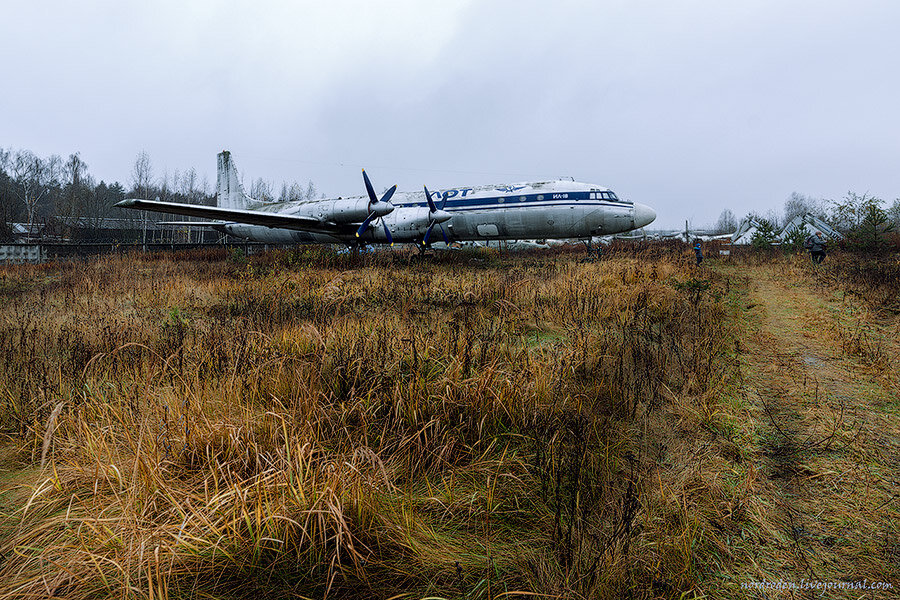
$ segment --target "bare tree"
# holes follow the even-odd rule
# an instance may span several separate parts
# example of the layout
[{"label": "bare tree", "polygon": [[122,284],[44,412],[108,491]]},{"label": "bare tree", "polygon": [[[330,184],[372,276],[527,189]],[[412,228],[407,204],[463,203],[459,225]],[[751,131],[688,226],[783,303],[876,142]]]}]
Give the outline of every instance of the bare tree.
[{"label": "bare tree", "polygon": [[301,201],[305,199],[305,194],[304,189],[298,182],[294,182],[290,185],[288,197],[288,200],[293,201]]},{"label": "bare tree", "polygon": [[87,194],[85,178],[88,167],[77,152],[71,155],[62,167],[64,174],[66,186],[60,202],[57,202],[57,214],[73,217],[82,217],[87,216],[86,198]]},{"label": "bare tree", "polygon": [[11,167],[12,149],[0,148],[0,240],[11,240],[13,236],[11,227],[7,224],[14,221],[18,208],[13,200],[11,196],[15,195],[13,191],[14,184],[10,178],[8,173]]},{"label": "bare tree", "polygon": [[0,148],[0,172],[7,172],[10,170],[13,153],[12,148],[8,149]]},{"label": "bare tree", "polygon": [[99,189],[99,185],[90,174],[84,173],[82,177],[81,184],[79,191],[79,210],[78,217],[85,218],[97,229],[102,228],[104,219],[109,217],[112,205],[108,192],[109,186],[102,182],[102,189]]},{"label": "bare tree", "polygon": [[78,186],[82,185],[84,176],[87,172],[88,166],[81,158],[80,153],[76,152],[71,154],[65,164],[65,174],[67,179],[67,183],[74,186]]},{"label": "bare tree", "polygon": [[253,199],[262,202],[270,202],[274,201],[272,191],[273,185],[258,177],[253,183],[250,195]]},{"label": "bare tree", "polygon": [[37,156],[26,150],[16,151],[12,160],[11,171],[20,189],[19,196],[25,206],[28,223],[28,241],[33,238],[34,231],[35,215],[38,204],[46,194],[48,190],[44,185],[47,172],[44,162]]},{"label": "bare tree", "polygon": [[734,213],[729,209],[724,209],[720,215],[714,229],[716,233],[732,233],[737,230],[738,224]]},{"label": "bare tree", "polygon": [[208,176],[204,175],[201,183],[200,190],[204,197],[208,198],[215,195],[212,190]]},{"label": "bare tree", "polygon": [[[133,192],[140,198],[148,200],[151,192],[152,176],[152,164],[148,153],[142,150],[137,156],[133,167],[132,174]],[[142,243],[143,249],[146,253],[147,247],[147,216],[146,211],[142,211]]]},{"label": "bare tree", "polygon": [[196,169],[192,168],[182,174],[180,182],[179,191],[184,197],[192,202],[197,202],[198,198],[198,177]]},{"label": "bare tree", "polygon": [[306,189],[305,198],[307,200],[313,200],[317,199],[318,191],[316,187],[312,181],[308,180]]},{"label": "bare tree", "polygon": [[146,200],[150,197],[153,173],[150,157],[147,152],[142,150],[137,156],[134,163],[132,171],[132,177],[133,193],[138,197]]},{"label": "bare tree", "polygon": [[42,212],[44,217],[56,216],[60,214],[59,207],[64,202],[63,193],[66,179],[65,162],[59,154],[53,154],[44,160],[44,171],[43,182],[45,194],[38,208],[38,213]]},{"label": "bare tree", "polygon": [[825,213],[824,203],[820,200],[794,191],[785,202],[784,207],[784,223],[786,224],[796,217],[808,214],[819,217],[823,217]]},{"label": "bare tree", "polygon": [[167,171],[164,171],[162,176],[157,183],[157,196],[163,201],[170,201],[171,193],[175,190],[174,185],[170,187],[170,180]]},{"label": "bare tree", "polygon": [[[177,181],[173,182],[173,187],[187,202],[200,204],[201,197],[201,193],[198,188],[198,175],[196,169],[193,167],[181,174]],[[188,228],[188,238],[191,242],[196,232],[198,241],[202,240],[202,230],[199,228]],[[186,220],[194,220],[192,217]]]},{"label": "bare tree", "polygon": [[761,216],[761,219],[767,221],[774,227],[776,231],[783,227],[785,223],[782,222],[782,218],[778,211],[774,209],[769,209],[765,214]]},{"label": "bare tree", "polygon": [[66,169],[67,169],[66,165],[60,156],[56,154],[52,154],[45,162],[47,184],[54,186],[60,186],[61,182],[66,178],[67,174]]},{"label": "bare tree", "polygon": [[176,195],[181,194],[181,183],[183,178],[183,174],[177,169],[175,169],[172,176],[171,185],[172,194]]},{"label": "bare tree", "polygon": [[314,183],[310,179],[305,186],[296,181],[289,183],[285,181],[281,184],[281,189],[278,200],[282,202],[316,200],[319,193]]}]

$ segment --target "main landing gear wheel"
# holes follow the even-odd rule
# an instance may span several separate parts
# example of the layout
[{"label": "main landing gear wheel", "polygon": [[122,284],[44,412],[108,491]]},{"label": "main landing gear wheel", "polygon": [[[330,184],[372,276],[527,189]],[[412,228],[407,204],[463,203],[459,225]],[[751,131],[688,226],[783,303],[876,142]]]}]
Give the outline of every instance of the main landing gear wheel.
[{"label": "main landing gear wheel", "polygon": [[581,242],[585,245],[587,252],[587,257],[580,260],[581,263],[601,261],[603,253],[603,248],[602,244],[598,244],[597,248],[595,249],[592,244],[592,240],[588,239]]}]

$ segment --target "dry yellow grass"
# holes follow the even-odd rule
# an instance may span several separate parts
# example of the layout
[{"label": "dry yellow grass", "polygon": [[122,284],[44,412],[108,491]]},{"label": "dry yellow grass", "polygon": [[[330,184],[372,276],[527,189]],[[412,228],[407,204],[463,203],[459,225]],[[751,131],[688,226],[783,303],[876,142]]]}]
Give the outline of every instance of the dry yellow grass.
[{"label": "dry yellow grass", "polygon": [[428,596],[490,598],[536,593],[564,597],[745,596],[736,581],[765,571],[753,566],[755,539],[783,535],[759,495],[760,473],[752,458],[761,446],[746,404],[733,399],[741,381],[734,351],[747,284],[735,276],[693,269],[678,257],[623,258],[582,265],[571,255],[513,258],[468,253],[421,264],[382,256],[356,258],[307,249],[248,258],[204,253],[177,256],[105,258],[85,263],[0,269],[0,426],[18,452],[19,465],[47,465],[25,495],[0,504],[10,526],[0,532],[0,597],[223,597]]}]

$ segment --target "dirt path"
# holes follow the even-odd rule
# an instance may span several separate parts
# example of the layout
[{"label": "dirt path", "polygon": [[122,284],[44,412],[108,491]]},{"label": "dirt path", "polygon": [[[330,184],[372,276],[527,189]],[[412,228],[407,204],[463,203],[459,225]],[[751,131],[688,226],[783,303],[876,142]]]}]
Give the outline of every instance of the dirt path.
[{"label": "dirt path", "polygon": [[[881,345],[890,356],[880,362],[880,372],[859,356],[848,356],[852,326],[848,324],[846,307],[805,283],[796,283],[779,267],[764,266],[749,269],[748,334],[742,342],[743,396],[758,443],[756,504],[760,538],[753,552],[760,576],[772,581],[799,582],[803,579],[827,582],[858,581],[890,582],[892,591],[839,590],[826,592],[827,597],[886,598],[900,595],[900,413],[898,393],[884,378],[885,365],[900,362],[892,342]],[[820,597],[822,590],[765,591],[749,597]]]}]

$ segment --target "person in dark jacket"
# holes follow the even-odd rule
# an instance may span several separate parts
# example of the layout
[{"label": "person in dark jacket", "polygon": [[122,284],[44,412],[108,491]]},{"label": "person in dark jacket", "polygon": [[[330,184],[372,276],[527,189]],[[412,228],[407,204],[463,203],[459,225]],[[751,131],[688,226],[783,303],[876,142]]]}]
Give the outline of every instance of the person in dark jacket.
[{"label": "person in dark jacket", "polygon": [[826,256],[826,251],[827,241],[820,231],[816,231],[814,235],[810,235],[804,243],[805,248],[809,250],[812,261],[816,264],[821,264],[824,260]]},{"label": "person in dark jacket", "polygon": [[703,260],[703,256],[701,243],[699,239],[695,241],[693,249],[695,253],[696,261],[696,265],[699,266]]}]

